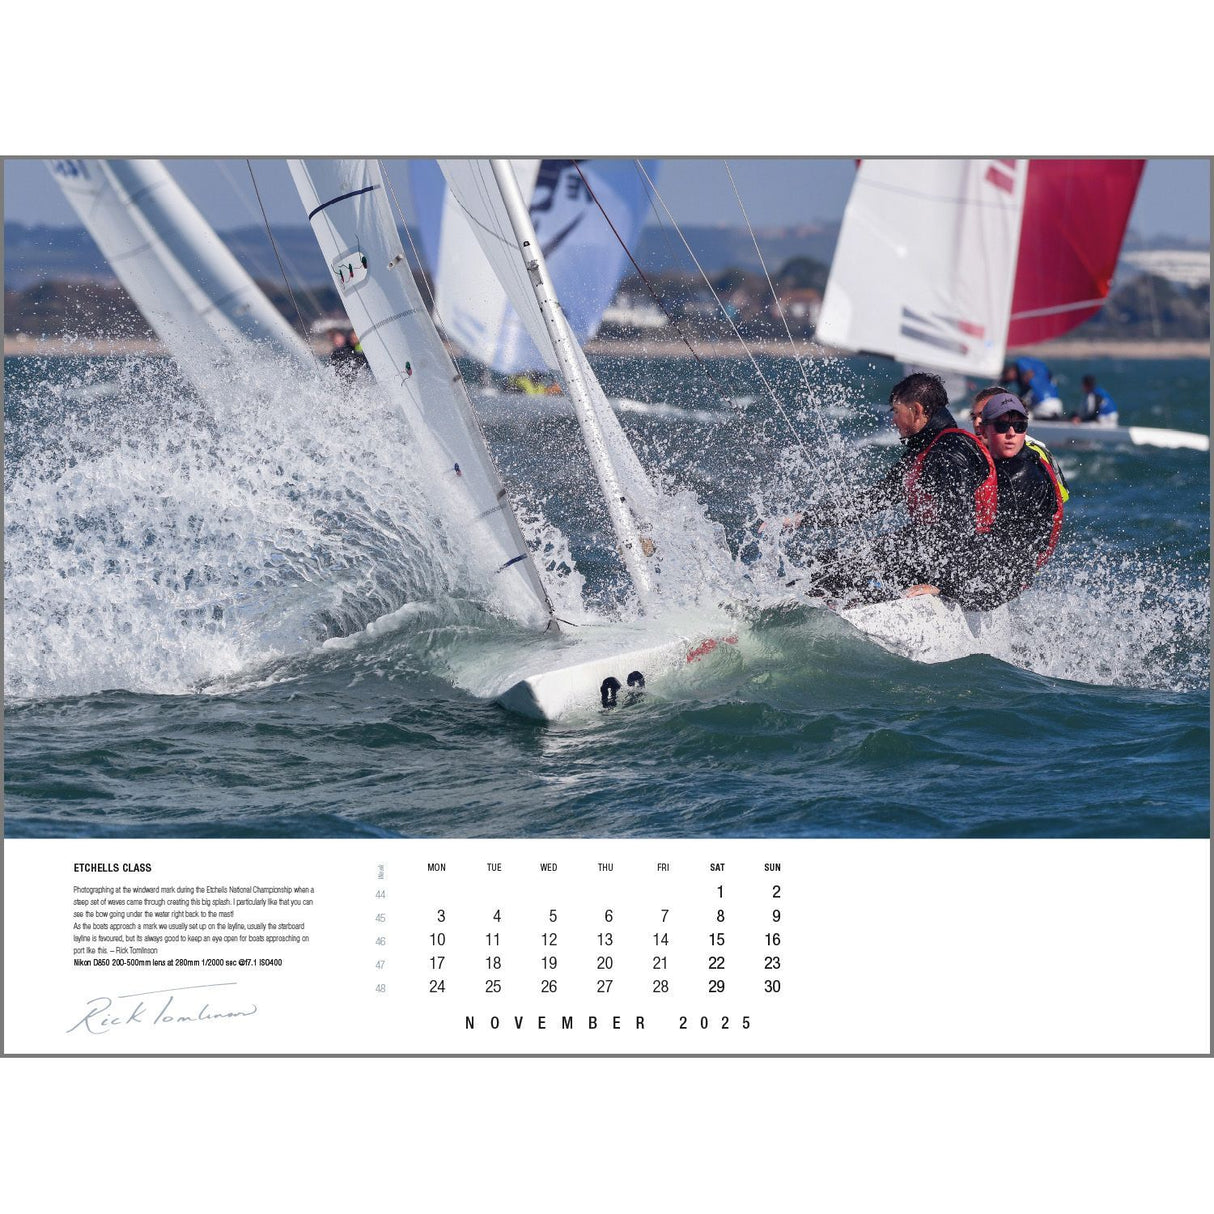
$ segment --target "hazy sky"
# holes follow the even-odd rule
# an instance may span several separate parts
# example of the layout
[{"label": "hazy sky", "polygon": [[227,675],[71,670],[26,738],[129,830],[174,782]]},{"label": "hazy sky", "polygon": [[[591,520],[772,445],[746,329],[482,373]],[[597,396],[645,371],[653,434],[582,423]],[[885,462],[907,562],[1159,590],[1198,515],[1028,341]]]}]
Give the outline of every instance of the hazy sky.
[{"label": "hazy sky", "polygon": [[[679,224],[742,224],[742,214],[729,177],[730,171],[752,225],[792,225],[806,220],[840,218],[856,168],[852,159],[672,159],[661,160],[657,188]],[[1206,159],[1150,159],[1147,164],[1129,225],[1140,236],[1170,235],[1206,241],[1210,239],[1210,161]],[[261,222],[247,164],[244,160],[166,160],[178,182],[215,228],[219,230]],[[75,225],[76,218],[40,159],[4,161],[4,219],[56,225]],[[253,160],[260,195],[272,223],[303,223],[303,214],[288,173],[282,160]],[[385,160],[405,209],[406,160]]]}]

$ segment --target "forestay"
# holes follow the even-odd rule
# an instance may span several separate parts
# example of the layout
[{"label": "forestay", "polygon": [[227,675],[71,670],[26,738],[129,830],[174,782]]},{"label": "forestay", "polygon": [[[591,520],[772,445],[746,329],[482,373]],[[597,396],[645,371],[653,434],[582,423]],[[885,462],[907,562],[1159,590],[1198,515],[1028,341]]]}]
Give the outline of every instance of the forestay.
[{"label": "forestay", "polygon": [[545,591],[454,364],[444,348],[418,290],[400,240],[377,160],[307,160],[289,160],[291,173],[339,295],[378,383],[402,410],[419,442],[432,451],[450,501],[463,515],[450,520],[452,537],[465,537],[513,610],[532,624],[555,627]]}]

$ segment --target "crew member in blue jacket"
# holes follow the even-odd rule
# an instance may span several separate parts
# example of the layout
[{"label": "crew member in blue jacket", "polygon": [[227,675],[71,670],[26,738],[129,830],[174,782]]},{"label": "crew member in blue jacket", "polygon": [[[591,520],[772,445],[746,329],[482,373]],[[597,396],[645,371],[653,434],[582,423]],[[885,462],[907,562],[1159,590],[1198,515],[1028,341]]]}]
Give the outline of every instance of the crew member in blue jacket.
[{"label": "crew member in blue jacket", "polygon": [[1118,412],[1117,405],[1107,391],[1097,385],[1093,375],[1085,375],[1082,380],[1084,399],[1081,411],[1071,415],[1071,421],[1077,423],[1096,423],[1102,425],[1114,426],[1118,424]]},{"label": "crew member in blue jacket", "polygon": [[1000,380],[1005,384],[1015,384],[1015,390],[1032,417],[1043,419],[1064,417],[1064,411],[1051,370],[1042,360],[1027,357],[1021,357],[1007,362]]}]

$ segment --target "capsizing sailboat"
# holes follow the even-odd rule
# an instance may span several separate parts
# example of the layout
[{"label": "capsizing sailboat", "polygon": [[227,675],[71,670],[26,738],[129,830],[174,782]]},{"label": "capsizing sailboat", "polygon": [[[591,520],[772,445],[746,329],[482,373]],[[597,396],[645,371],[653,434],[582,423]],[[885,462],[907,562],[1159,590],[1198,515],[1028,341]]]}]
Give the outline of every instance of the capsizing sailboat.
[{"label": "capsizing sailboat", "polygon": [[[1044,160],[986,158],[941,160],[863,160],[846,207],[817,328],[818,341],[836,348],[886,356],[918,368],[991,382],[1003,372],[1009,348],[1046,341],[1071,330],[1098,312],[1107,298],[1145,160]],[[1163,429],[1082,425],[1033,419],[1032,434],[1050,443],[1209,448],[1208,436]]]},{"label": "capsizing sailboat", "polygon": [[[336,287],[377,381],[405,413],[417,440],[432,455],[457,526],[507,613],[534,627],[558,634],[560,627],[460,377],[422,300],[400,241],[381,169],[376,160],[290,160],[292,177]],[[654,599],[660,561],[671,570],[681,566],[664,524],[664,504],[619,425],[563,315],[511,165],[505,161],[443,161],[442,169],[453,194],[466,210],[488,262],[547,362],[559,370],[575,411],[633,589],[643,607]],[[638,648],[613,635],[603,644],[581,641],[574,647],[555,646],[545,658],[531,659],[527,669],[503,671],[492,696],[503,706],[531,717],[553,719],[571,711],[614,705],[620,692],[634,695],[659,675],[715,649],[717,638],[679,633]]]}]

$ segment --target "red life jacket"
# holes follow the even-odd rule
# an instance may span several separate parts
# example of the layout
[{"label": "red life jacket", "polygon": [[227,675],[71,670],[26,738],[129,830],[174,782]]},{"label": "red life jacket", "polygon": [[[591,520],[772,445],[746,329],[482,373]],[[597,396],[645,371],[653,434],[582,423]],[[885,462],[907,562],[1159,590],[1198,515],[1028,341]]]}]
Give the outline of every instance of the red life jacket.
[{"label": "red life jacket", "polygon": [[1064,510],[1062,493],[1058,475],[1050,460],[1042,457],[1033,451],[1040,464],[1049,476],[1055,495],[1055,508],[1053,516],[1051,533],[1046,549],[1036,558],[1036,567],[1039,571],[1049,559],[1055,548],[1059,536],[1062,523]]},{"label": "red life jacket", "polygon": [[917,456],[905,474],[904,483],[910,515],[915,522],[922,524],[932,524],[936,518],[935,505],[930,495],[918,486],[923,466],[929,451],[941,437],[947,434],[960,434],[969,439],[982,454],[987,464],[987,476],[974,492],[976,531],[980,535],[989,532],[994,521],[997,505],[997,478],[993,460],[986,448],[969,432],[958,427],[947,427],[940,430]]}]

